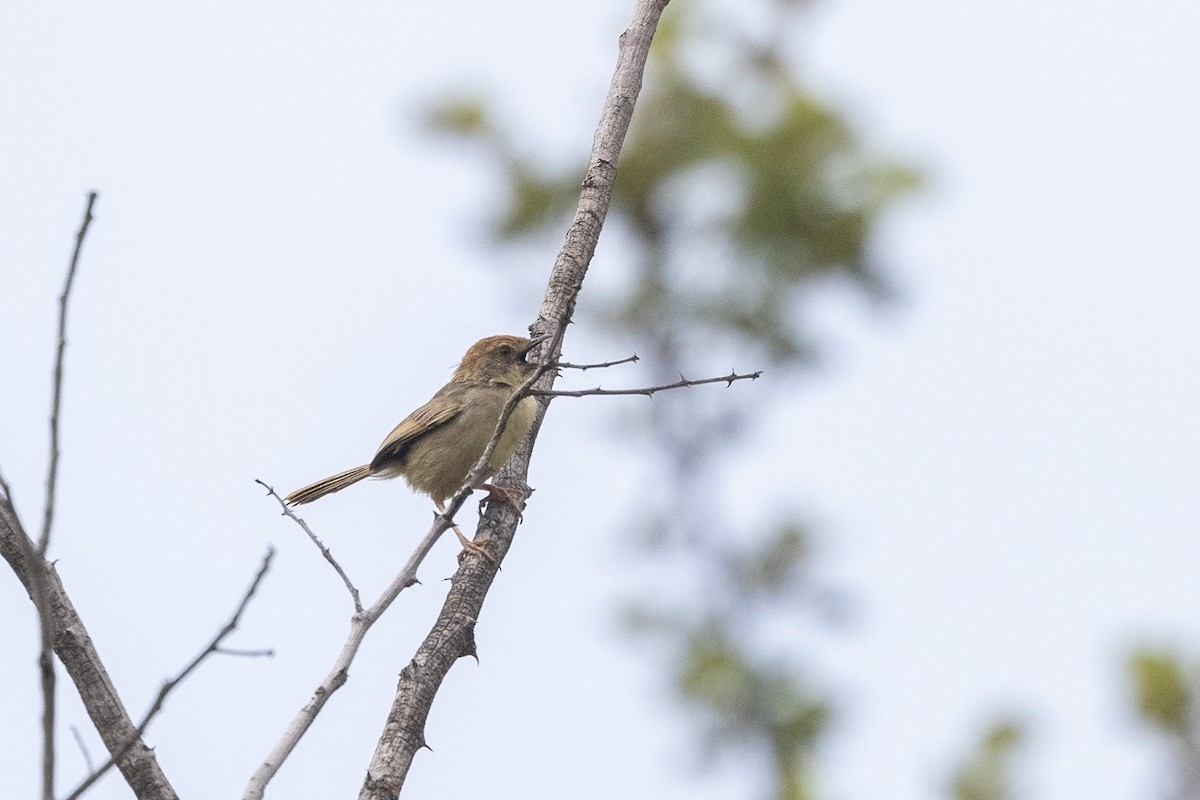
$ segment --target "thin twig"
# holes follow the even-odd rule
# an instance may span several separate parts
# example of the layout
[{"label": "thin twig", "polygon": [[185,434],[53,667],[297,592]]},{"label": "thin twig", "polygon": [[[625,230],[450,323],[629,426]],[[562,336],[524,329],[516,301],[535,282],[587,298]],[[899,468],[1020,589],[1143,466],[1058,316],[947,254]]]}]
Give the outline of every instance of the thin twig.
[{"label": "thin twig", "polygon": [[362,613],[363,609],[359,592],[343,569],[323,542],[309,527],[303,519],[297,516],[294,512],[272,487],[259,479],[254,481],[264,487],[270,496],[274,497],[279,503],[285,515],[297,523],[318,548],[325,559],[335,570],[351,595],[356,613]]},{"label": "thin twig", "polygon": [[[268,571],[275,555],[274,548],[268,548],[259,569],[232,616],[210,641],[203,650],[176,675],[163,683],[151,706],[136,728],[136,734],[130,737],[125,745],[114,751],[108,761],[90,773],[64,800],[76,800],[114,765],[121,759],[130,746],[139,741],[150,723],[164,706],[167,696],[211,655],[224,653],[220,644],[236,630],[244,613]],[[245,654],[264,655],[269,656],[274,654],[272,650],[245,651]]]},{"label": "thin twig", "polygon": [[94,763],[89,750],[80,733],[76,725],[70,725],[69,729],[78,746],[85,763],[86,769],[90,772],[94,771]]},{"label": "thin twig", "polygon": [[216,654],[224,655],[234,657],[256,658],[261,657],[272,657],[276,654],[273,648],[245,649],[218,647],[215,651]]},{"label": "thin twig", "polygon": [[556,366],[560,368],[577,369],[581,371],[586,371],[590,369],[598,369],[611,367],[627,363],[636,363],[640,361],[639,356],[635,353],[629,357],[613,361],[591,364],[575,364],[567,362],[559,362]]},{"label": "thin twig", "polygon": [[[14,505],[12,498],[11,488],[10,487],[3,475],[3,471],[0,469],[0,501],[7,502],[10,506]],[[15,512],[15,506],[14,507],[14,514]]]},{"label": "thin twig", "polygon": [[757,380],[762,374],[762,370],[746,374],[739,374],[732,372],[726,376],[690,380],[683,377],[678,381],[674,383],[648,387],[624,389],[604,389],[599,387],[583,390],[532,390],[530,394],[541,397],[623,396],[638,395],[650,397],[658,392],[680,388],[685,388],[704,384],[725,383],[729,386],[735,381],[744,380]]},{"label": "thin twig", "polygon": [[93,207],[98,195],[93,190],[88,196],[82,223],[76,235],[76,242],[62,291],[59,297],[60,311],[58,321],[57,342],[50,421],[50,453],[46,486],[46,496],[42,531],[38,541],[38,553],[44,558],[48,549],[54,513],[58,465],[60,453],[59,440],[59,426],[63,377],[63,367],[66,344],[66,327],[68,302],[76,273],[83,244],[93,216]]}]

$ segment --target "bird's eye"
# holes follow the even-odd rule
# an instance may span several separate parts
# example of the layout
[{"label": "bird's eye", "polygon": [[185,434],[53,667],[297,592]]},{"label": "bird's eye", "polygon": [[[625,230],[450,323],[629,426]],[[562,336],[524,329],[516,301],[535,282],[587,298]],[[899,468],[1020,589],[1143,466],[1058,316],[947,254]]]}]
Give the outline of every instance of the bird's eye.
[{"label": "bird's eye", "polygon": [[512,346],[505,345],[498,349],[502,356],[511,357],[514,352]]}]

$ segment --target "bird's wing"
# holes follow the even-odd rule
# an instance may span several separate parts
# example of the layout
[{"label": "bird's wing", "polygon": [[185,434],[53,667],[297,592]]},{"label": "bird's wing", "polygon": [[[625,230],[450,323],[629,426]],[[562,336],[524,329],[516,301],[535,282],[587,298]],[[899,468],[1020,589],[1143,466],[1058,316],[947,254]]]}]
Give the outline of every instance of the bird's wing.
[{"label": "bird's wing", "polygon": [[462,412],[464,406],[460,403],[441,396],[436,396],[427,403],[414,411],[396,426],[380,446],[370,465],[373,472],[395,465],[402,465],[411,446],[422,437],[450,422]]}]

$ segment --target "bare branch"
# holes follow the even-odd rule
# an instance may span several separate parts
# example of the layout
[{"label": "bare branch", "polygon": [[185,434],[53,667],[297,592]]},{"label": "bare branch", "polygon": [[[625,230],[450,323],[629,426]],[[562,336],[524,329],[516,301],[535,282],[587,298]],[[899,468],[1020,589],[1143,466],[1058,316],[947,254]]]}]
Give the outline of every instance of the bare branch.
[{"label": "bare branch", "polygon": [[[140,740],[150,723],[162,709],[169,694],[176,688],[210,656],[225,653],[221,646],[222,642],[236,630],[244,613],[270,568],[276,551],[272,548],[268,548],[259,569],[232,616],[209,642],[178,674],[164,682],[149,709],[126,744],[112,752],[110,759],[93,771],[67,796],[66,800],[76,800],[114,765],[119,762],[129,748]],[[240,654],[273,655],[272,650],[244,651]]]},{"label": "bare branch", "polygon": [[136,735],[136,729],[112,683],[81,618],[73,606],[53,565],[37,555],[35,544],[25,533],[12,505],[9,495],[0,504],[0,555],[7,561],[37,607],[50,636],[53,648],[79,692],[83,704],[109,752],[114,753],[124,747],[124,754],[116,760],[118,768],[139,800],[177,800],[177,796],[162,772],[153,752]]},{"label": "bare branch", "polygon": [[63,379],[63,367],[66,343],[67,306],[78,265],[83,243],[93,217],[93,208],[98,195],[94,190],[88,196],[82,223],[76,235],[76,242],[62,291],[59,297],[59,313],[50,423],[50,449],[43,525],[38,544],[38,554],[45,558],[48,548],[54,513],[58,466],[60,453],[59,438],[59,425]]},{"label": "bare branch", "polygon": [[[425,746],[424,729],[432,701],[451,665],[461,656],[475,654],[474,627],[499,563],[510,546],[518,521],[516,513],[499,503],[491,503],[475,537],[478,541],[486,530],[497,556],[496,564],[480,558],[463,560],[436,623],[401,674],[395,698],[360,792],[359,800],[396,800],[417,750]],[[539,313],[531,331],[536,334],[554,331],[554,340],[541,348],[541,360],[546,366],[536,378],[540,390],[552,389],[562,341],[607,214],[619,156],[640,89],[650,43],[667,0],[636,0],[632,23],[620,38],[617,64],[596,132],[577,209],[553,268]],[[547,406],[541,403],[528,438],[495,478],[498,484],[524,486],[530,457]],[[446,514],[453,514],[469,494],[465,486],[454,498]],[[519,400],[518,392],[505,408],[506,416]],[[472,475],[484,466],[477,463]]]},{"label": "bare branch", "polygon": [[214,651],[218,654],[233,657],[260,658],[258,657],[272,657],[276,654],[273,648],[252,649],[244,649],[219,647]]},{"label": "bare branch", "polygon": [[297,516],[294,512],[272,487],[257,478],[255,482],[267,489],[269,495],[275,498],[279,502],[284,515],[296,522],[318,548],[327,562],[332,566],[342,580],[351,596],[356,613],[362,613],[363,609],[359,592],[343,569],[323,542],[309,527],[304,520]]},{"label": "bare branch", "polygon": [[593,364],[575,364],[567,362],[559,362],[556,366],[560,368],[575,369],[582,371],[586,371],[590,369],[598,369],[611,367],[627,363],[636,363],[640,361],[639,357],[636,353],[628,357],[617,360]]},{"label": "bare branch", "polygon": [[762,370],[746,374],[739,374],[732,372],[726,376],[690,380],[685,378],[673,383],[649,387],[624,389],[604,389],[599,387],[583,390],[533,390],[529,394],[542,397],[624,396],[637,395],[651,397],[657,392],[706,384],[719,383],[725,383],[730,387],[734,381],[745,380],[757,380],[762,374]]},{"label": "bare branch", "polygon": [[93,216],[92,211],[97,196],[96,192],[90,192],[81,225],[76,235],[76,242],[59,302],[57,349],[54,372],[50,421],[50,449],[42,530],[36,546],[25,533],[13,504],[11,489],[0,475],[1,501],[5,504],[13,534],[11,541],[22,551],[23,561],[28,564],[27,589],[38,615],[41,638],[38,666],[43,705],[42,724],[42,800],[53,800],[56,756],[55,748],[56,692],[57,678],[52,654],[53,620],[50,610],[42,565],[48,548],[54,512],[59,456],[59,423],[63,377],[63,367],[66,339],[67,305],[79,261],[82,245]]}]

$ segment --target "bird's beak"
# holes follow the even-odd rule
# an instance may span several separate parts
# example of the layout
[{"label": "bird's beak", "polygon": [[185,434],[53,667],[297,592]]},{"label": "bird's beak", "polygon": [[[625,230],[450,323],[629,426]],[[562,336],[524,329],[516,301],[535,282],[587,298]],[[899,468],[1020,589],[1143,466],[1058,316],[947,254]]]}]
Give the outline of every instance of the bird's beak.
[{"label": "bird's beak", "polygon": [[530,342],[527,346],[522,354],[523,356],[527,355],[530,351],[543,342],[548,340],[553,336],[550,334],[544,334],[530,340]]}]

